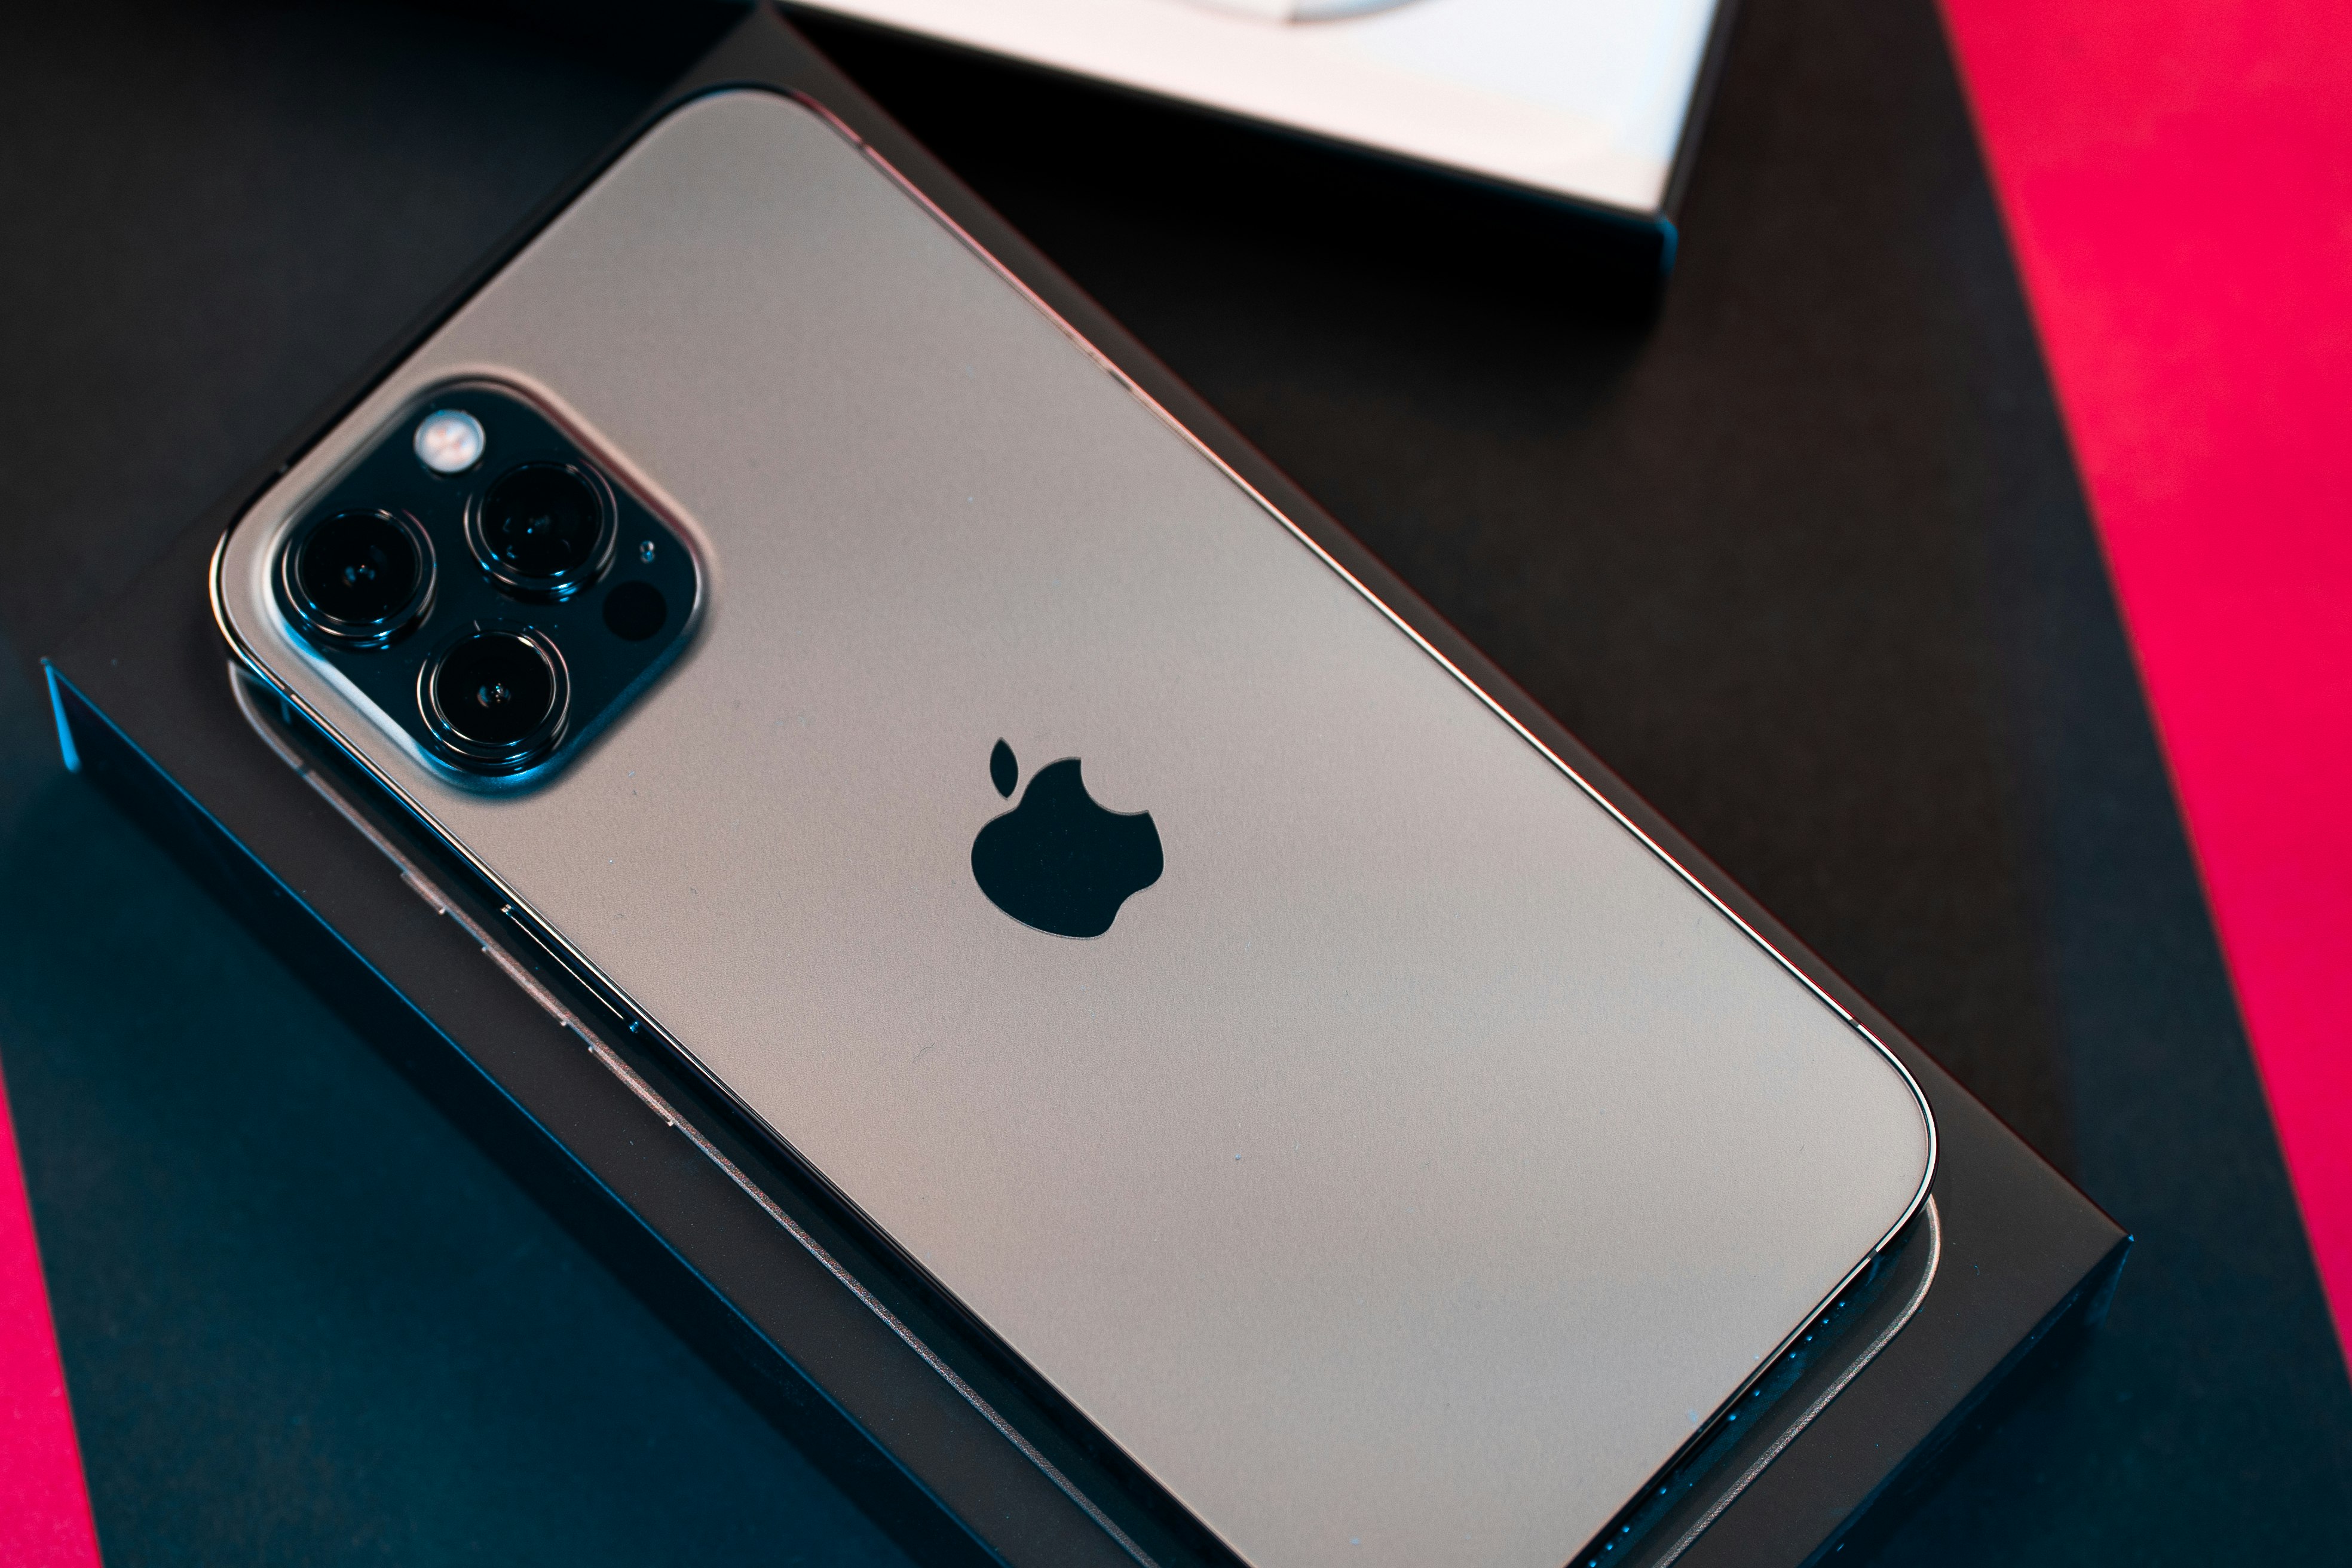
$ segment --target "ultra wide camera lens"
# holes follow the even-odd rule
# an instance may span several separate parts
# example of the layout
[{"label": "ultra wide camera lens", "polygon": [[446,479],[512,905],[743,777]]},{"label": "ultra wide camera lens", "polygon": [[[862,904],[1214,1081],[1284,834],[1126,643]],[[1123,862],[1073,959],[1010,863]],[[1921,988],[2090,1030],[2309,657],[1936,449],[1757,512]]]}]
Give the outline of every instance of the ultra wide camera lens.
[{"label": "ultra wide camera lens", "polygon": [[281,582],[291,608],[308,629],[343,643],[377,647],[404,633],[424,613],[432,584],[432,549],[424,532],[411,519],[389,511],[351,510],[331,514],[307,526],[291,544],[283,563]]},{"label": "ultra wide camera lens", "polygon": [[419,702],[432,735],[455,759],[478,772],[518,772],[547,755],[562,739],[568,700],[568,681],[562,658],[550,639],[536,632],[485,628],[457,639],[425,668],[420,677]]},{"label": "ultra wide camera lens", "polygon": [[613,555],[614,528],[606,492],[597,479],[569,464],[529,463],[509,469],[490,484],[468,516],[468,541],[491,577],[510,592],[525,597],[562,599],[600,576]]}]

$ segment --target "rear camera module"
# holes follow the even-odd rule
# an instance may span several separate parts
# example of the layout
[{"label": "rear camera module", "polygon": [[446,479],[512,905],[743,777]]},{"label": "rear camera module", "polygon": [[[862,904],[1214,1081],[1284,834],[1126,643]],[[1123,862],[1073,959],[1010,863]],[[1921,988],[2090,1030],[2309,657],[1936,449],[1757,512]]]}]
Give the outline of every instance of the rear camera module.
[{"label": "rear camera module", "polygon": [[610,493],[600,479],[583,468],[565,463],[533,462],[512,468],[495,479],[467,511],[467,538],[482,566],[502,589],[520,598],[553,601],[564,600],[598,578],[612,561],[615,532]]},{"label": "rear camera module", "polygon": [[417,523],[404,514],[387,510],[343,510],[321,517],[299,530],[280,560],[279,584],[289,609],[309,633],[351,647],[373,648],[388,645],[412,627],[426,611],[433,587],[434,563],[431,542]]},{"label": "rear camera module", "polygon": [[563,737],[569,694],[568,676],[561,655],[551,639],[537,631],[482,627],[458,638],[422,668],[418,682],[418,703],[431,737],[450,759],[473,772],[497,774],[523,771],[552,752]]},{"label": "rear camera module", "polygon": [[411,761],[431,760],[441,786],[500,794],[537,787],[630,707],[696,634],[702,565],[687,538],[625,482],[625,466],[595,453],[517,390],[469,378],[423,391],[339,465],[269,548],[268,591],[286,637],[380,728],[394,732]]}]

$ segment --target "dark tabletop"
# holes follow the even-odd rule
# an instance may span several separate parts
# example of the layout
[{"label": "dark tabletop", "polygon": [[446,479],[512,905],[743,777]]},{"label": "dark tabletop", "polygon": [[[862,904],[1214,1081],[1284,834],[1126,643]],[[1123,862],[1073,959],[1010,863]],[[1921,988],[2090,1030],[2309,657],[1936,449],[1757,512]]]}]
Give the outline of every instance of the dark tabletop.
[{"label": "dark tabletop", "polygon": [[[878,98],[1519,680],[2140,1238],[2108,1324],[1970,1455],[1883,1549],[1888,1563],[2328,1561],[2352,1502],[2352,1399],[1931,0],[1747,0],[1684,217],[1681,268],[1653,312],[1539,236],[1399,201],[1263,136],[851,32],[824,39]],[[0,54],[0,1038],[102,1542],[112,1563],[877,1562],[897,1555],[810,1468],[113,811],[58,769],[38,691],[12,672],[89,614],[693,57],[714,20],[693,6],[181,4],[21,11]]]}]

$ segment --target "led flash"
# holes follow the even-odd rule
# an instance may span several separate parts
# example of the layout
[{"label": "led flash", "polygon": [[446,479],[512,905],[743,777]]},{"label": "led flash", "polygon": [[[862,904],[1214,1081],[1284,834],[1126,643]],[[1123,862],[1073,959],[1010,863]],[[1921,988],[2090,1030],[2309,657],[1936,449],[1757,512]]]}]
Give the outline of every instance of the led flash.
[{"label": "led flash", "polygon": [[416,455],[427,468],[444,475],[462,472],[481,460],[487,440],[481,425],[471,416],[460,410],[446,409],[432,413],[418,425],[413,444]]}]

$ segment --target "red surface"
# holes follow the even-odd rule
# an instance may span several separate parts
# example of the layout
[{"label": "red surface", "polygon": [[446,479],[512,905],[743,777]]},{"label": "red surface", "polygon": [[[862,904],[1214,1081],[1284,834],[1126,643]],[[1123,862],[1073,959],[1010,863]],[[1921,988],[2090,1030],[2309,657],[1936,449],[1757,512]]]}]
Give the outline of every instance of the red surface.
[{"label": "red surface", "polygon": [[2352,1331],[2352,0],[1943,0],[2035,314],[2340,1334]]},{"label": "red surface", "polygon": [[0,1563],[14,1568],[98,1568],[99,1554],[5,1094],[0,1089]]}]

